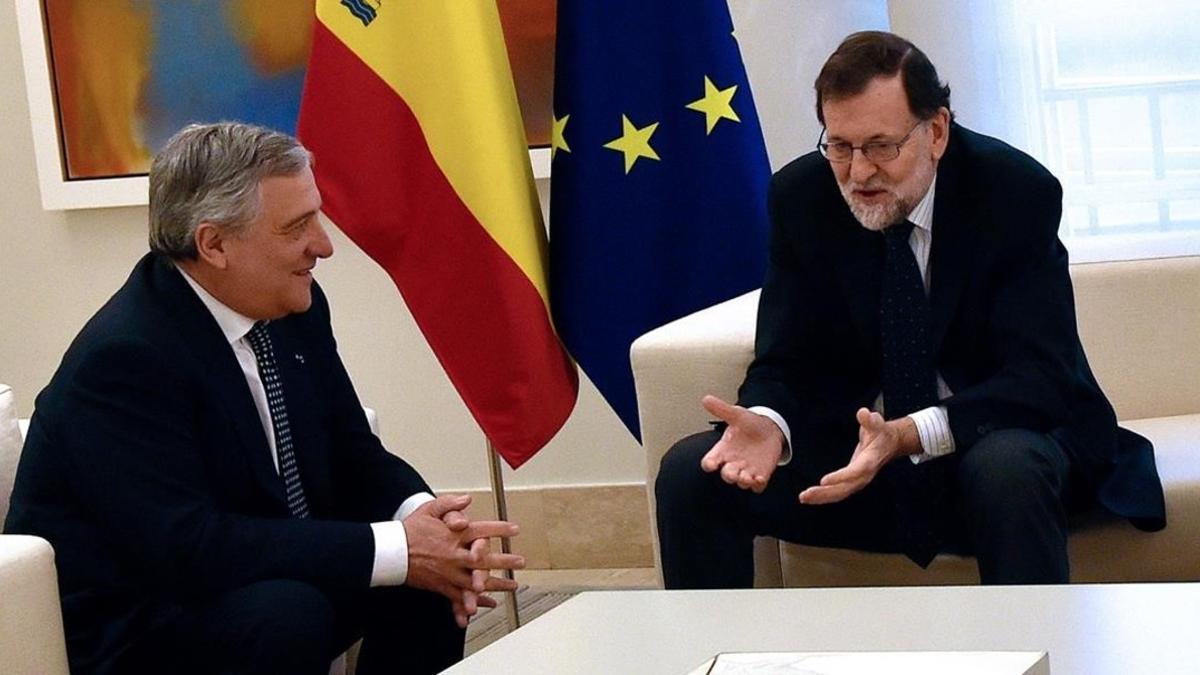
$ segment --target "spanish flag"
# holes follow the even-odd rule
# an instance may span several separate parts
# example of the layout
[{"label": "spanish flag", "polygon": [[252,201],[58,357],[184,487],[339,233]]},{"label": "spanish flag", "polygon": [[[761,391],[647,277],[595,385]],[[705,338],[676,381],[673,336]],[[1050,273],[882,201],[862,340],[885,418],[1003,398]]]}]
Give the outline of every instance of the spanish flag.
[{"label": "spanish flag", "polygon": [[314,154],[314,170],[327,216],[390,275],[451,381],[497,451],[515,469],[543,447],[562,426],[574,406],[579,385],[574,365],[563,349],[550,320],[546,276],[546,239],[527,153],[526,142],[496,6],[492,1],[449,2],[422,0],[383,3],[377,0],[317,0],[313,45],[301,106],[297,135]]}]

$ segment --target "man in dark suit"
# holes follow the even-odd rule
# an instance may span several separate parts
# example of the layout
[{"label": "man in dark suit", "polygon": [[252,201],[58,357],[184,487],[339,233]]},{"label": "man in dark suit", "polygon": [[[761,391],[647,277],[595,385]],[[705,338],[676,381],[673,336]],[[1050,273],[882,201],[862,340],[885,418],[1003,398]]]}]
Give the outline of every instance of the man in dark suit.
[{"label": "man in dark suit", "polygon": [[462,657],[465,623],[480,605],[495,606],[485,592],[512,589],[512,582],[489,576],[488,569],[521,567],[521,557],[490,552],[487,537],[516,535],[516,526],[502,521],[470,522],[463,513],[469,497],[435,496],[413,467],[386,451],[372,431],[336,350],[326,299],[313,281],[312,270],[333,248],[317,216],[321,203],[305,149],[290,136],[243,124],[189,126],[168,142],[150,168],[150,253],[137,264],[127,282],[83,328],[37,403],[16,479],[6,531],[45,536],[56,552],[70,662],[75,673],[327,673],[338,654],[363,637],[357,672],[438,672]]},{"label": "man in dark suit", "polygon": [[752,538],[762,534],[807,544],[905,553],[923,567],[942,549],[975,554],[983,583],[1062,583],[1068,581],[1067,512],[1095,501],[1147,530],[1165,526],[1163,497],[1149,441],[1117,427],[1114,413],[1089,369],[1077,332],[1066,250],[1057,238],[1062,196],[1059,182],[1032,158],[1000,142],[954,124],[946,88],[921,50],[891,33],[865,32],[848,36],[825,64],[816,82],[817,114],[825,129],[818,151],[801,157],[780,170],[772,180],[770,263],[759,306],[755,358],[739,391],[738,406],[707,396],[703,406],[720,420],[716,430],[685,438],[665,455],[656,487],[662,559],[667,586],[691,588],[750,586],[753,579]]}]

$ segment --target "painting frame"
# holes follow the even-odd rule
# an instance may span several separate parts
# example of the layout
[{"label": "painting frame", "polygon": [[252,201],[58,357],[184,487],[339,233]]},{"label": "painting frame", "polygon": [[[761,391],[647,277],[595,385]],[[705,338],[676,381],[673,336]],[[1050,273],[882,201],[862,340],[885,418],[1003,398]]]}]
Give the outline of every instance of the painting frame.
[{"label": "painting frame", "polygon": [[[145,175],[72,179],[68,178],[60,112],[56,100],[44,3],[40,0],[15,0],[19,39],[21,50],[35,159],[43,210],[67,210],[147,205],[148,200],[148,180]],[[547,179],[550,173],[550,148],[530,148],[529,155],[535,179]]]},{"label": "painting frame", "polygon": [[134,176],[72,180],[67,178],[58,108],[55,99],[43,2],[39,0],[15,0],[19,38],[21,49],[35,158],[43,210],[60,210],[145,205],[148,198],[148,181],[146,176]]}]

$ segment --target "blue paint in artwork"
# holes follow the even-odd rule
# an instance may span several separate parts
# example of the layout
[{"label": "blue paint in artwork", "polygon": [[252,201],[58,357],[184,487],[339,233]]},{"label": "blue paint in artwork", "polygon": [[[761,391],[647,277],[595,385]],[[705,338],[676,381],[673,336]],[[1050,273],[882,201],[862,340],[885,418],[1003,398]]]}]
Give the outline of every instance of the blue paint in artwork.
[{"label": "blue paint in artwork", "polygon": [[186,123],[235,120],[262,125],[294,134],[304,76],[303,67],[268,77],[255,69],[252,60],[237,39],[230,24],[226,0],[172,0],[151,3],[154,43],[151,55],[150,78],[145,89],[144,138],[153,152]]}]

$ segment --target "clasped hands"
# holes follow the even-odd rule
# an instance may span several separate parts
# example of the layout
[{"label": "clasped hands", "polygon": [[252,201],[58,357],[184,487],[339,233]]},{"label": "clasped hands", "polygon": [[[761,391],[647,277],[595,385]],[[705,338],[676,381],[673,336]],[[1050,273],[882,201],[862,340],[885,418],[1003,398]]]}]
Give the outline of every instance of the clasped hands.
[{"label": "clasped hands", "polygon": [[517,588],[516,581],[491,576],[490,570],[512,570],[525,568],[525,559],[520,555],[491,552],[490,537],[515,537],[520,529],[516,524],[505,521],[470,521],[464,513],[471,500],[469,495],[442,495],[420,506],[403,521],[408,541],[408,573],[406,585],[439,593],[451,600],[456,621],[463,629],[479,607],[495,607],[497,602],[486,594],[495,591],[511,591]]},{"label": "clasped hands", "polygon": [[[768,418],[710,395],[701,400],[704,408],[727,425],[722,437],[701,460],[701,468],[707,472],[719,471],[724,482],[759,493],[764,490],[782,455],[784,436],[776,424]],[[886,422],[879,413],[861,407],[855,415],[860,428],[858,443],[847,466],[823,476],[819,483],[800,492],[799,501],[804,504],[827,504],[841,501],[867,486],[887,463],[898,456],[919,452],[920,446],[914,422],[908,417]]]}]

